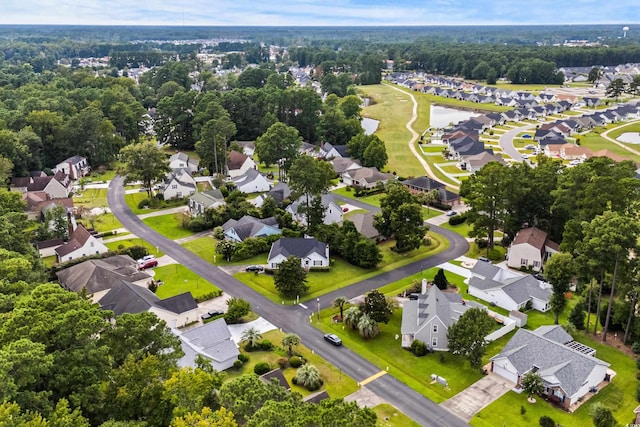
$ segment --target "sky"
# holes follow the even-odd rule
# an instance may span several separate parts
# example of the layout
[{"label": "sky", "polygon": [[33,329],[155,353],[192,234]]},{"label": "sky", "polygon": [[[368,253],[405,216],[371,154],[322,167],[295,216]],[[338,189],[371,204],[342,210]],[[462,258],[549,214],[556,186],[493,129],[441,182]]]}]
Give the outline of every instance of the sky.
[{"label": "sky", "polygon": [[148,25],[267,26],[370,26],[393,25],[491,25],[512,24],[516,25],[585,24],[614,24],[627,25],[640,24],[640,5],[638,0],[617,0],[613,1],[589,0],[363,0],[117,0],[0,0],[0,24],[62,24],[101,25]]}]

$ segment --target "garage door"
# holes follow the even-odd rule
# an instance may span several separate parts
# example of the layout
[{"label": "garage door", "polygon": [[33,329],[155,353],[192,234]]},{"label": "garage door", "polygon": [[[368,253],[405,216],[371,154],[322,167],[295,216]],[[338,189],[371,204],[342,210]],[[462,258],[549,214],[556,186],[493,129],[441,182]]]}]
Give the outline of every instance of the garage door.
[{"label": "garage door", "polygon": [[501,367],[494,363],[493,370],[493,372],[515,383],[517,383],[517,374],[509,371],[502,367]]}]

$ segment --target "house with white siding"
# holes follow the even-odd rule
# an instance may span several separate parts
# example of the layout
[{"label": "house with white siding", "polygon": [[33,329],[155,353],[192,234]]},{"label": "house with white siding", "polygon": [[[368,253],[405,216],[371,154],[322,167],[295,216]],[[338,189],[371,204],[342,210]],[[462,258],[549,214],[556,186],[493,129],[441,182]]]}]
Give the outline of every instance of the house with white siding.
[{"label": "house with white siding", "polygon": [[289,238],[283,237],[272,244],[268,257],[268,267],[271,269],[277,269],[280,263],[286,260],[291,256],[298,257],[301,261],[301,266],[306,269],[321,268],[325,268],[330,266],[329,248],[328,244],[318,241],[314,238]]},{"label": "house with white siding", "polygon": [[68,241],[55,249],[55,252],[59,262],[63,262],[82,257],[105,253],[109,251],[109,250],[103,242],[92,234],[82,225],[80,223],[73,232],[72,232]]}]

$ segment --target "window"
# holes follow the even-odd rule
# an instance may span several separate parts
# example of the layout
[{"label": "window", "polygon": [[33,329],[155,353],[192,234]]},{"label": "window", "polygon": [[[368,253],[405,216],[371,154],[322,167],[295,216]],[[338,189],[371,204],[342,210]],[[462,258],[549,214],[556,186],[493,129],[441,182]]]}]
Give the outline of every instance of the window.
[{"label": "window", "polygon": [[313,263],[314,266],[322,266],[322,261],[320,260],[314,260]]},{"label": "window", "polygon": [[533,264],[533,266],[537,268],[538,267],[540,266],[540,261],[534,261]]},{"label": "window", "polygon": [[94,242],[92,242],[94,241],[90,242],[90,247],[94,247]]},{"label": "window", "polygon": [[173,189],[177,189],[178,188],[177,184],[172,184],[171,188]]},{"label": "window", "polygon": [[437,339],[438,338],[434,337],[432,339],[432,347],[435,348],[437,347],[438,343]]},{"label": "window", "polygon": [[433,326],[433,332],[436,333],[438,332],[438,326],[439,325],[435,324]]},{"label": "window", "polygon": [[528,265],[528,260],[526,259],[521,259],[521,265],[524,266]]}]

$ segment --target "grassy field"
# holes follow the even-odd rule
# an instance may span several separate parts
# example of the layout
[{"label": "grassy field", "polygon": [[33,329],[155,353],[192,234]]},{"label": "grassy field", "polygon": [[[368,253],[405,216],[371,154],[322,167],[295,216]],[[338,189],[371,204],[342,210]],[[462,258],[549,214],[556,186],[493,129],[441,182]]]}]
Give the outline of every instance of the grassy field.
[{"label": "grassy field", "polygon": [[[339,258],[332,258],[332,264],[329,272],[309,272],[308,277],[309,292],[301,297],[301,301],[306,301],[349,285],[424,258],[442,251],[448,247],[448,242],[440,236],[434,233],[430,233],[432,244],[428,247],[424,247],[407,253],[399,254],[390,249],[395,243],[391,241],[379,245],[383,258],[379,268],[369,270],[356,267]],[[280,303],[294,304],[292,300],[284,300],[276,289],[271,275],[240,272],[233,276],[272,301]]]},{"label": "grassy field", "polygon": [[190,236],[195,233],[181,226],[182,213],[175,213],[173,214],[168,214],[145,218],[142,221],[147,225],[167,238],[174,240]]},{"label": "grassy field", "polygon": [[227,262],[220,255],[216,255],[214,260],[216,240],[212,237],[205,236],[207,237],[199,237],[184,243],[182,246],[194,253],[206,261],[217,266],[234,265],[266,264],[267,260],[267,254],[263,254],[241,261]]},{"label": "grassy field", "polygon": [[[389,159],[386,169],[407,176],[419,176],[424,175],[424,169],[412,153],[407,145],[411,138],[411,134],[405,127],[407,121],[411,118],[413,105],[407,94],[401,93],[386,85],[374,85],[360,86],[359,89],[364,97],[370,97],[373,101],[373,105],[363,108],[362,115],[381,121],[375,134],[385,142]],[[419,117],[413,128],[418,130],[419,123],[428,123],[428,118]]]},{"label": "grassy field", "polygon": [[105,242],[105,245],[112,251],[117,251],[121,249],[133,246],[144,246],[147,250],[148,253],[157,257],[163,256],[164,252],[160,251],[156,248],[140,238],[134,237],[124,240],[119,240],[111,242]]},{"label": "grassy field", "polygon": [[[314,353],[302,344],[296,346],[294,351],[300,354],[310,364],[316,367],[319,371],[324,382],[323,387],[319,390],[326,390],[331,398],[342,398],[358,390],[358,386],[355,380],[343,373],[341,370]],[[253,373],[254,366],[260,362],[266,362],[274,369],[278,367],[278,359],[288,356],[286,350],[280,347],[282,339],[286,334],[278,330],[263,333],[263,340],[268,340],[272,342],[275,347],[273,351],[266,351],[246,352],[243,345],[240,346],[240,351],[250,358],[240,370],[229,369],[226,372],[228,378],[234,378],[241,375]],[[302,387],[293,384],[291,379],[295,376],[297,369],[291,367],[287,367],[282,371],[293,391],[297,392],[304,396],[314,393]]]},{"label": "grassy field", "polygon": [[80,190],[78,194],[74,195],[73,200],[75,206],[79,207],[83,207],[88,209],[104,207],[108,207],[107,198],[107,189],[88,188],[84,190]]},{"label": "grassy field", "polygon": [[[96,217],[95,221],[93,223],[94,228],[99,232],[104,232],[122,228],[122,225],[112,213],[106,213],[100,215]],[[88,223],[91,225],[91,222]]]},{"label": "grassy field", "polygon": [[155,274],[154,279],[163,281],[165,283],[157,288],[156,294],[159,298],[164,299],[186,292],[191,292],[192,296],[195,298],[214,292],[218,292],[220,290],[212,284],[185,267],[179,264],[173,264],[154,268]]},{"label": "grassy field", "polygon": [[376,413],[378,419],[376,425],[378,427],[420,427],[420,425],[416,423],[411,419],[399,411],[394,407],[388,404],[381,404],[371,409]]},{"label": "grassy field", "polygon": [[143,200],[148,198],[147,192],[139,192],[137,193],[133,193],[125,194],[125,201],[134,214],[138,215],[151,212],[154,210],[148,209],[144,209],[138,208],[138,204]]},{"label": "grassy field", "polygon": [[455,232],[466,238],[467,237],[469,237],[469,233],[472,227],[466,220],[464,223],[452,226],[447,222],[444,223],[440,225],[441,227]]}]

